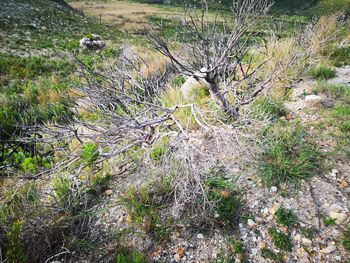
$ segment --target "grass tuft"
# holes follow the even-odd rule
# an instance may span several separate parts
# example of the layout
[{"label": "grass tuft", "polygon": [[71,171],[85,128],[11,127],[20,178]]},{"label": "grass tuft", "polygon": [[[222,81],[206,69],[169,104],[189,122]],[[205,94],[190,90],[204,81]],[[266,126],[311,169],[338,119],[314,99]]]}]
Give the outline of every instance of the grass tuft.
[{"label": "grass tuft", "polygon": [[264,116],[268,116],[269,119],[276,119],[287,115],[288,111],[284,104],[282,100],[270,97],[269,97],[263,96],[265,97],[261,97],[255,101],[252,105],[254,111],[256,116],[260,116],[262,113]]},{"label": "grass tuft", "polygon": [[344,247],[347,251],[350,251],[350,225],[348,225],[348,227],[344,230],[342,238],[342,243]]},{"label": "grass tuft", "polygon": [[297,217],[291,210],[287,209],[283,206],[282,206],[277,209],[275,214],[277,223],[285,226],[290,227],[296,224],[297,222]]},{"label": "grass tuft", "polygon": [[279,230],[275,228],[270,228],[269,227],[268,232],[272,240],[276,247],[282,250],[287,251],[291,251],[293,246],[291,241],[290,236],[283,233]]},{"label": "grass tuft", "polygon": [[268,185],[279,185],[282,183],[291,183],[295,185],[304,180],[310,179],[315,174],[319,167],[320,154],[314,143],[310,141],[308,135],[299,123],[295,125],[284,122],[276,124],[273,128],[268,130],[269,134],[268,137],[267,146],[261,158],[260,166],[261,170],[261,176],[264,182]]},{"label": "grass tuft", "polygon": [[335,77],[336,75],[335,71],[331,68],[325,65],[319,65],[319,66],[312,68],[309,73],[312,78],[317,79],[327,80]]}]

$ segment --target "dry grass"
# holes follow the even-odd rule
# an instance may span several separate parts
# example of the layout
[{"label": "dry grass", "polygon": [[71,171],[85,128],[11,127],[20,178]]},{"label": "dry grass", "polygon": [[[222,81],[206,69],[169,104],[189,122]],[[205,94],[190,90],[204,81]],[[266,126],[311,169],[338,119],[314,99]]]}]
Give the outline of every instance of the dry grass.
[{"label": "dry grass", "polygon": [[121,1],[116,0],[112,1],[104,2],[105,3],[91,1],[87,2],[77,2],[73,1],[68,3],[78,10],[81,10],[85,13],[96,17],[99,19],[101,16],[101,20],[107,22],[112,22],[121,27],[121,29],[128,30],[138,30],[144,28],[143,22],[145,22],[147,17],[153,15],[158,15],[162,16],[165,15],[174,14],[173,12],[160,9],[154,6],[146,4],[138,3],[134,3],[126,1]]}]

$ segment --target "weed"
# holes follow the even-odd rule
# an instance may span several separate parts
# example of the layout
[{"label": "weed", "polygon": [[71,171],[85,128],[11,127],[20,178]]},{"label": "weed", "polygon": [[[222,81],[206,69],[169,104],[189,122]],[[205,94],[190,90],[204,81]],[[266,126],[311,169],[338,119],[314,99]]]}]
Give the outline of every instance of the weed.
[{"label": "weed", "polygon": [[244,253],[244,245],[241,241],[235,240],[233,240],[232,243],[232,247],[234,255],[243,255]]},{"label": "weed", "polygon": [[96,161],[99,157],[100,154],[99,153],[97,145],[94,143],[87,143],[83,145],[83,148],[81,153],[81,157],[83,161],[90,165]]},{"label": "weed", "polygon": [[53,183],[54,195],[56,199],[61,205],[64,208],[70,205],[71,205],[70,195],[72,186],[73,186],[73,182],[72,179],[67,176],[61,176],[63,177],[58,177],[54,178]]},{"label": "weed", "polygon": [[222,223],[227,224],[232,224],[236,222],[239,215],[240,208],[241,202],[239,194],[235,189],[234,185],[228,180],[221,177],[214,177],[207,179],[206,184],[208,188],[208,200],[214,203],[214,211],[217,215],[217,219],[219,219]]},{"label": "weed", "polygon": [[272,240],[276,247],[277,247],[280,249],[287,251],[291,251],[293,246],[291,241],[290,236],[283,233],[279,230],[275,228],[270,228],[269,227],[268,232]]},{"label": "weed", "polygon": [[332,218],[328,217],[330,218],[323,218],[323,222],[325,226],[329,226],[336,225],[336,219]]},{"label": "weed", "polygon": [[150,154],[150,158],[155,161],[158,162],[160,162],[165,155],[169,152],[169,141],[168,137],[162,137],[153,148]]},{"label": "weed", "polygon": [[319,66],[312,68],[309,73],[312,78],[316,79],[320,79],[327,80],[335,77],[336,75],[335,71],[331,68],[325,65],[319,65]]},{"label": "weed", "polygon": [[8,246],[6,254],[7,260],[9,262],[15,262],[22,263],[26,262],[25,256],[24,253],[24,249],[23,245],[21,241],[21,234],[23,230],[23,222],[21,221],[15,221],[12,226],[11,230],[8,232],[6,234],[8,241]]},{"label": "weed", "polygon": [[261,160],[261,174],[262,178],[267,185],[279,185],[282,183],[289,183],[296,184],[303,180],[311,178],[315,173],[319,167],[319,161],[320,159],[319,152],[314,143],[310,141],[307,134],[300,124],[294,125],[284,122],[275,125],[272,129],[269,129],[270,134],[268,136],[267,146]]},{"label": "weed", "polygon": [[350,64],[350,47],[337,47],[328,53],[329,57],[333,62],[334,65],[338,67],[344,66]]},{"label": "weed", "polygon": [[313,227],[299,227],[300,232],[306,237],[309,239],[313,239],[317,233],[317,229]]},{"label": "weed", "polygon": [[263,248],[261,251],[263,257],[267,259],[269,259],[275,262],[282,262],[286,261],[284,259],[284,255],[281,253],[276,253],[271,250],[267,248]]},{"label": "weed", "polygon": [[133,222],[147,233],[154,234],[156,238],[163,240],[169,239],[169,227],[171,222],[165,222],[161,219],[160,214],[161,208],[166,205],[170,192],[170,181],[166,179],[152,181],[151,183],[138,188],[132,187],[129,190],[125,195],[121,197],[120,202],[124,207],[133,220]]},{"label": "weed", "polygon": [[350,225],[348,225],[348,226],[343,232],[342,239],[341,237],[342,243],[344,247],[347,251],[350,251]]},{"label": "weed", "polygon": [[295,225],[297,221],[297,217],[291,210],[287,209],[282,205],[277,209],[275,214],[277,223],[285,226],[290,227]]},{"label": "weed", "polygon": [[147,263],[146,258],[142,253],[135,251],[125,249],[121,249],[123,250],[119,252],[116,257],[115,260],[116,263]]},{"label": "weed", "polygon": [[325,82],[318,82],[317,86],[316,87],[316,91],[322,93],[326,94],[329,97],[333,99],[339,100],[341,101],[350,102],[350,89],[348,85],[342,84],[333,84]]},{"label": "weed", "polygon": [[262,97],[258,98],[260,99],[255,100],[252,106],[256,115],[258,116],[262,113],[263,115],[267,116],[271,119],[276,119],[287,115],[288,112],[282,100],[276,99],[271,97],[267,97],[266,96]]}]

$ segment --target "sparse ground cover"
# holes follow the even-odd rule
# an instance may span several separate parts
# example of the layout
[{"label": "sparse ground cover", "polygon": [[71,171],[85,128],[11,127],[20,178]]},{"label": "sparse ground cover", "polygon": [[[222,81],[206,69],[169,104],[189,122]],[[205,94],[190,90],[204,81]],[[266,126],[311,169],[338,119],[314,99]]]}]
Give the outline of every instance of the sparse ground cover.
[{"label": "sparse ground cover", "polygon": [[[100,87],[111,100],[117,86],[127,84],[113,81],[109,71],[120,52],[130,58],[126,50],[136,50],[148,64],[127,76],[143,83],[160,73],[164,78],[167,61],[152,51],[146,41],[119,31],[139,29],[138,15],[147,16],[146,22],[162,22],[161,16],[174,14],[176,8],[119,1],[95,1],[73,2],[73,6],[84,10],[95,19],[82,17],[51,2],[46,10],[38,0],[31,16],[21,24],[14,14],[7,17],[8,10],[26,10],[32,7],[27,2],[18,1],[18,9],[13,8],[14,1],[7,0],[5,11],[0,13],[5,21],[0,67],[0,140],[11,139],[9,151],[2,147],[0,168],[11,167],[6,171],[8,178],[2,180],[0,223],[0,248],[9,262],[38,262],[54,260],[80,262],[86,259],[98,262],[288,262],[312,260],[318,262],[347,262],[349,246],[348,216],[349,208],[349,146],[350,120],[349,95],[350,71],[347,67],[340,70],[335,66],[346,65],[347,52],[338,52],[338,39],[331,44],[333,52],[321,52],[330,67],[320,64],[309,71],[309,65],[301,64],[306,73],[299,83],[302,70],[290,69],[275,84],[284,95],[265,94],[243,109],[239,120],[232,120],[212,99],[208,87],[198,85],[187,98],[180,89],[188,79],[179,75],[169,77],[166,88],[159,84],[160,92],[150,89],[137,89],[128,99],[137,99],[136,103],[114,108],[113,103],[95,112],[95,105],[81,97],[82,86]],[[157,116],[163,107],[173,109],[165,117],[171,116],[163,126],[147,126],[144,141],[131,145],[113,158],[108,156],[126,137],[120,137],[115,141],[106,141],[113,119],[108,119],[114,114],[126,118],[143,110],[141,99],[159,107],[151,113]],[[15,146],[23,125],[46,125],[48,134],[36,134],[47,137],[57,127],[64,129],[74,117],[74,137],[63,140],[45,144]],[[265,74],[294,54],[297,42],[289,38],[280,40],[276,38],[267,42],[269,60]],[[101,52],[79,50],[77,40],[96,32],[111,43]],[[290,16],[285,19],[292,22],[279,30],[290,37],[293,28],[292,21],[297,19],[297,27],[309,19]],[[174,36],[174,28],[169,20],[165,20],[164,36]],[[277,9],[298,9],[299,6],[281,0]],[[326,1],[319,1],[305,11],[325,9]],[[83,71],[74,61],[73,55],[89,67]],[[57,17],[58,23],[46,34],[47,23],[51,23]],[[73,102],[84,107],[83,113],[78,116]],[[107,125],[93,129],[100,120],[107,120]],[[119,43],[135,45],[119,51]],[[143,120],[139,118],[133,125],[141,125]],[[234,77],[237,81],[243,77],[236,73]],[[28,30],[31,34],[22,34],[20,30]],[[33,19],[43,15],[44,20]],[[9,25],[17,22],[15,29]]]}]

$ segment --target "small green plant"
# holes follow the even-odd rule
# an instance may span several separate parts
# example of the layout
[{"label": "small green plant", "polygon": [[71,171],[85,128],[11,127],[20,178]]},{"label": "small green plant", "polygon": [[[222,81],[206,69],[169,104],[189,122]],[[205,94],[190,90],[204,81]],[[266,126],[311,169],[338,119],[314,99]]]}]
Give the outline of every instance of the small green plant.
[{"label": "small green plant", "polygon": [[87,143],[83,145],[83,148],[81,153],[81,157],[83,161],[89,164],[91,164],[95,162],[98,158],[100,154],[99,153],[97,146],[95,143]]},{"label": "small green plant", "polygon": [[26,262],[25,258],[24,249],[23,245],[21,241],[21,235],[23,227],[23,222],[21,221],[14,221],[11,230],[8,232],[6,234],[8,241],[8,246],[6,254],[8,263],[9,262],[15,262],[22,263]]},{"label": "small green plant", "polygon": [[300,124],[294,125],[284,122],[277,124],[272,128],[268,130],[268,137],[267,146],[262,156],[260,165],[262,178],[267,185],[279,185],[282,183],[288,183],[297,184],[302,180],[306,180],[312,177],[316,172],[319,167],[320,154],[316,146],[310,139],[305,131]]},{"label": "small green plant", "polygon": [[146,257],[141,253],[140,252],[126,249],[122,249],[117,255],[115,259],[115,262],[118,263],[146,263]]},{"label": "small green plant", "polygon": [[169,141],[168,137],[164,137],[160,139],[153,148],[150,154],[150,158],[155,161],[159,163],[162,159],[164,155],[165,156],[169,150]]},{"label": "small green plant", "polygon": [[274,119],[282,117],[287,115],[288,111],[284,104],[282,100],[277,99],[270,97],[263,96],[256,100],[252,105],[253,110],[254,110],[256,116],[258,117],[262,114],[269,117],[270,119]]},{"label": "small green plant", "polygon": [[270,228],[269,227],[268,232],[272,240],[276,247],[282,250],[287,251],[291,251],[293,246],[289,235],[283,233],[279,230],[275,228]]},{"label": "small green plant", "polygon": [[236,240],[233,240],[232,243],[232,250],[234,255],[243,255],[244,253],[244,244],[240,241]]},{"label": "small green plant", "polygon": [[342,84],[335,84],[324,82],[318,82],[316,89],[317,92],[322,93],[333,99],[334,99],[346,102],[350,102],[350,89],[348,85]]},{"label": "small green plant", "polygon": [[325,65],[319,65],[319,66],[312,68],[309,73],[312,78],[316,79],[320,79],[327,80],[335,77],[336,75],[335,71],[331,68]]},{"label": "small green plant", "polygon": [[215,177],[207,179],[206,184],[208,188],[207,190],[208,194],[208,198],[214,205],[214,209],[218,219],[225,224],[232,224],[236,222],[239,216],[240,209],[241,203],[240,197],[238,192],[230,181],[222,177]]},{"label": "small green plant", "polygon": [[350,225],[348,225],[346,229],[343,231],[343,235],[342,236],[341,241],[344,247],[347,251],[350,251]]},{"label": "small green plant", "polygon": [[286,261],[284,259],[284,255],[281,253],[276,253],[271,250],[267,248],[263,248],[261,251],[263,257],[267,259],[269,259],[275,262],[282,262]]},{"label": "small green plant", "polygon": [[297,217],[291,210],[287,209],[282,205],[277,209],[275,214],[276,220],[277,223],[288,227],[294,226],[297,222]]},{"label": "small green plant", "polygon": [[161,179],[153,181],[137,189],[132,186],[127,193],[126,193],[121,197],[120,202],[131,217],[133,222],[147,233],[152,234],[159,239],[164,240],[169,239],[169,227],[171,222],[161,219],[160,214],[161,208],[164,207],[171,198],[170,193],[170,181],[166,178],[161,178]]},{"label": "small green plant", "polygon": [[332,60],[335,66],[339,67],[347,65],[350,65],[350,47],[342,47],[338,48],[333,49],[329,54],[330,59]]},{"label": "small green plant", "polygon": [[328,217],[329,218],[323,218],[323,222],[325,226],[329,226],[336,225],[336,219]]},{"label": "small green plant", "polygon": [[58,177],[54,178],[53,183],[54,197],[55,195],[56,200],[60,203],[63,208],[65,208],[71,205],[71,189],[73,186],[73,180],[67,176],[61,176],[63,177]]}]

